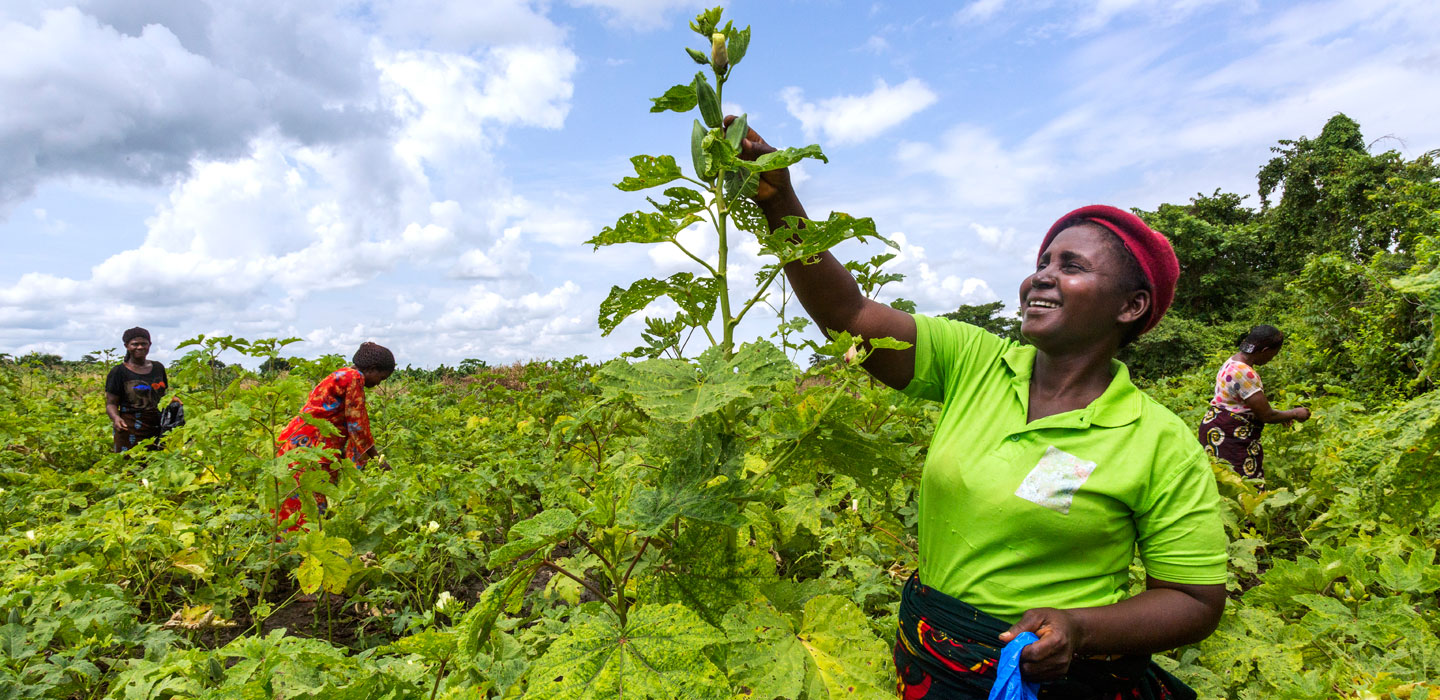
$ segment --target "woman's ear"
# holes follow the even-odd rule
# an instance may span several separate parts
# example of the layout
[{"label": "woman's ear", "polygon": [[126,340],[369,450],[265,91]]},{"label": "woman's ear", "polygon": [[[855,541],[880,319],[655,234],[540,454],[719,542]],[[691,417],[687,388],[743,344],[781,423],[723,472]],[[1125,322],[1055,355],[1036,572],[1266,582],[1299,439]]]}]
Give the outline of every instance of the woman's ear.
[{"label": "woman's ear", "polygon": [[1121,325],[1133,323],[1145,317],[1152,307],[1153,302],[1150,290],[1141,289],[1131,293],[1120,310],[1117,320]]}]

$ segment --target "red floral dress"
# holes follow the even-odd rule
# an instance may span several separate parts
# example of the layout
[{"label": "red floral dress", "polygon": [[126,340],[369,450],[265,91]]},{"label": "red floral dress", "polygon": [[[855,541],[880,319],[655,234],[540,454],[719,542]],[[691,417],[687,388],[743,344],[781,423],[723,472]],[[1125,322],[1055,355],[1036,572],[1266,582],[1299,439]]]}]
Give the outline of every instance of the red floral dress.
[{"label": "red floral dress", "polygon": [[[363,463],[365,453],[374,445],[365,398],[365,381],[363,373],[356,369],[347,367],[330,374],[312,390],[299,416],[293,419],[281,433],[278,439],[278,454],[284,454],[300,447],[323,447],[328,457],[319,464],[335,479],[339,473],[329,467],[333,455],[347,457],[357,464]],[[284,501],[275,516],[282,522],[291,516],[301,512],[302,506],[298,497],[292,496]],[[322,435],[318,429],[305,421],[302,414],[309,414],[315,418],[331,422],[339,432],[335,435]],[[304,471],[298,462],[291,465],[297,486]],[[301,513],[292,529],[296,529],[305,522]],[[325,501],[323,495],[315,494],[317,502],[323,508]]]}]

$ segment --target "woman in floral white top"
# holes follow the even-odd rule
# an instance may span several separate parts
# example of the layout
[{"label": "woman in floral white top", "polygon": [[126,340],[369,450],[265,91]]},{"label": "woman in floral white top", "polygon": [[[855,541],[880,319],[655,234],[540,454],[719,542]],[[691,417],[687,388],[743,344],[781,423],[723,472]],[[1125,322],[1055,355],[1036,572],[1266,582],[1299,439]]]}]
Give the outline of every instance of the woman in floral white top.
[{"label": "woman in floral white top", "polygon": [[1252,478],[1263,478],[1263,451],[1260,438],[1264,424],[1309,420],[1311,413],[1308,408],[1300,407],[1282,411],[1271,406],[1264,393],[1262,383],[1254,368],[1265,365],[1277,355],[1283,344],[1284,336],[1276,327],[1258,324],[1240,338],[1237,352],[1229,358],[1216,375],[1214,397],[1199,429],[1199,440],[1209,454],[1229,462],[1240,475]]}]

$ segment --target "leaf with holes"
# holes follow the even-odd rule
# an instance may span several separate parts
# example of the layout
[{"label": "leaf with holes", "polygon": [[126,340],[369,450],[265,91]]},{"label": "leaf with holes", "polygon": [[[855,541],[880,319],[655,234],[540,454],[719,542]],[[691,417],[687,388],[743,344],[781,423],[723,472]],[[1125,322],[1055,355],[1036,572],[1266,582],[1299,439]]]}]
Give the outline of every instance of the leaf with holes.
[{"label": "leaf with holes", "polygon": [[728,700],[731,695],[723,674],[703,653],[706,646],[724,641],[724,636],[682,605],[645,605],[631,609],[625,624],[609,614],[593,616],[572,624],[529,669],[527,700],[610,700],[617,697],[629,700],[672,700],[679,697],[694,700]]},{"label": "leaf with holes", "polygon": [[548,549],[572,535],[579,521],[576,515],[567,509],[559,508],[551,508],[543,511],[528,520],[517,523],[510,529],[507,543],[491,552],[488,562],[489,568],[495,568],[507,564],[524,555],[537,550],[546,550],[542,554],[548,554]]},{"label": "leaf with holes", "polygon": [[740,346],[732,358],[726,359],[722,347],[711,347],[701,355],[697,364],[682,360],[656,359],[631,364],[620,361],[609,362],[597,374],[597,379],[607,397],[624,396],[633,398],[637,405],[654,419],[680,422],[692,421],[730,406],[756,400],[756,391],[790,377],[791,366],[784,353],[770,343],[764,341]]},{"label": "leaf with holes", "polygon": [[636,175],[623,178],[616,186],[621,191],[636,191],[662,185],[682,177],[682,173],[672,156],[664,155],[657,157],[645,155],[638,155],[631,158],[631,162],[635,169]]}]

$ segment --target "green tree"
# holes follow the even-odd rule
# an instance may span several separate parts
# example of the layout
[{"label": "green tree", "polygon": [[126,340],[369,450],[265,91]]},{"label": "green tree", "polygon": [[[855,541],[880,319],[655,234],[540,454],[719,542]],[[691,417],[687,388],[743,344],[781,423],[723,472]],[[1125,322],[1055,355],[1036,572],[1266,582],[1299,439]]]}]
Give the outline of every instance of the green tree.
[{"label": "green tree", "polygon": [[1012,340],[1020,340],[1019,328],[1020,322],[1016,316],[1003,314],[1004,301],[995,301],[990,303],[974,305],[964,304],[955,311],[941,314],[941,318],[962,322],[977,326],[994,334]]}]

